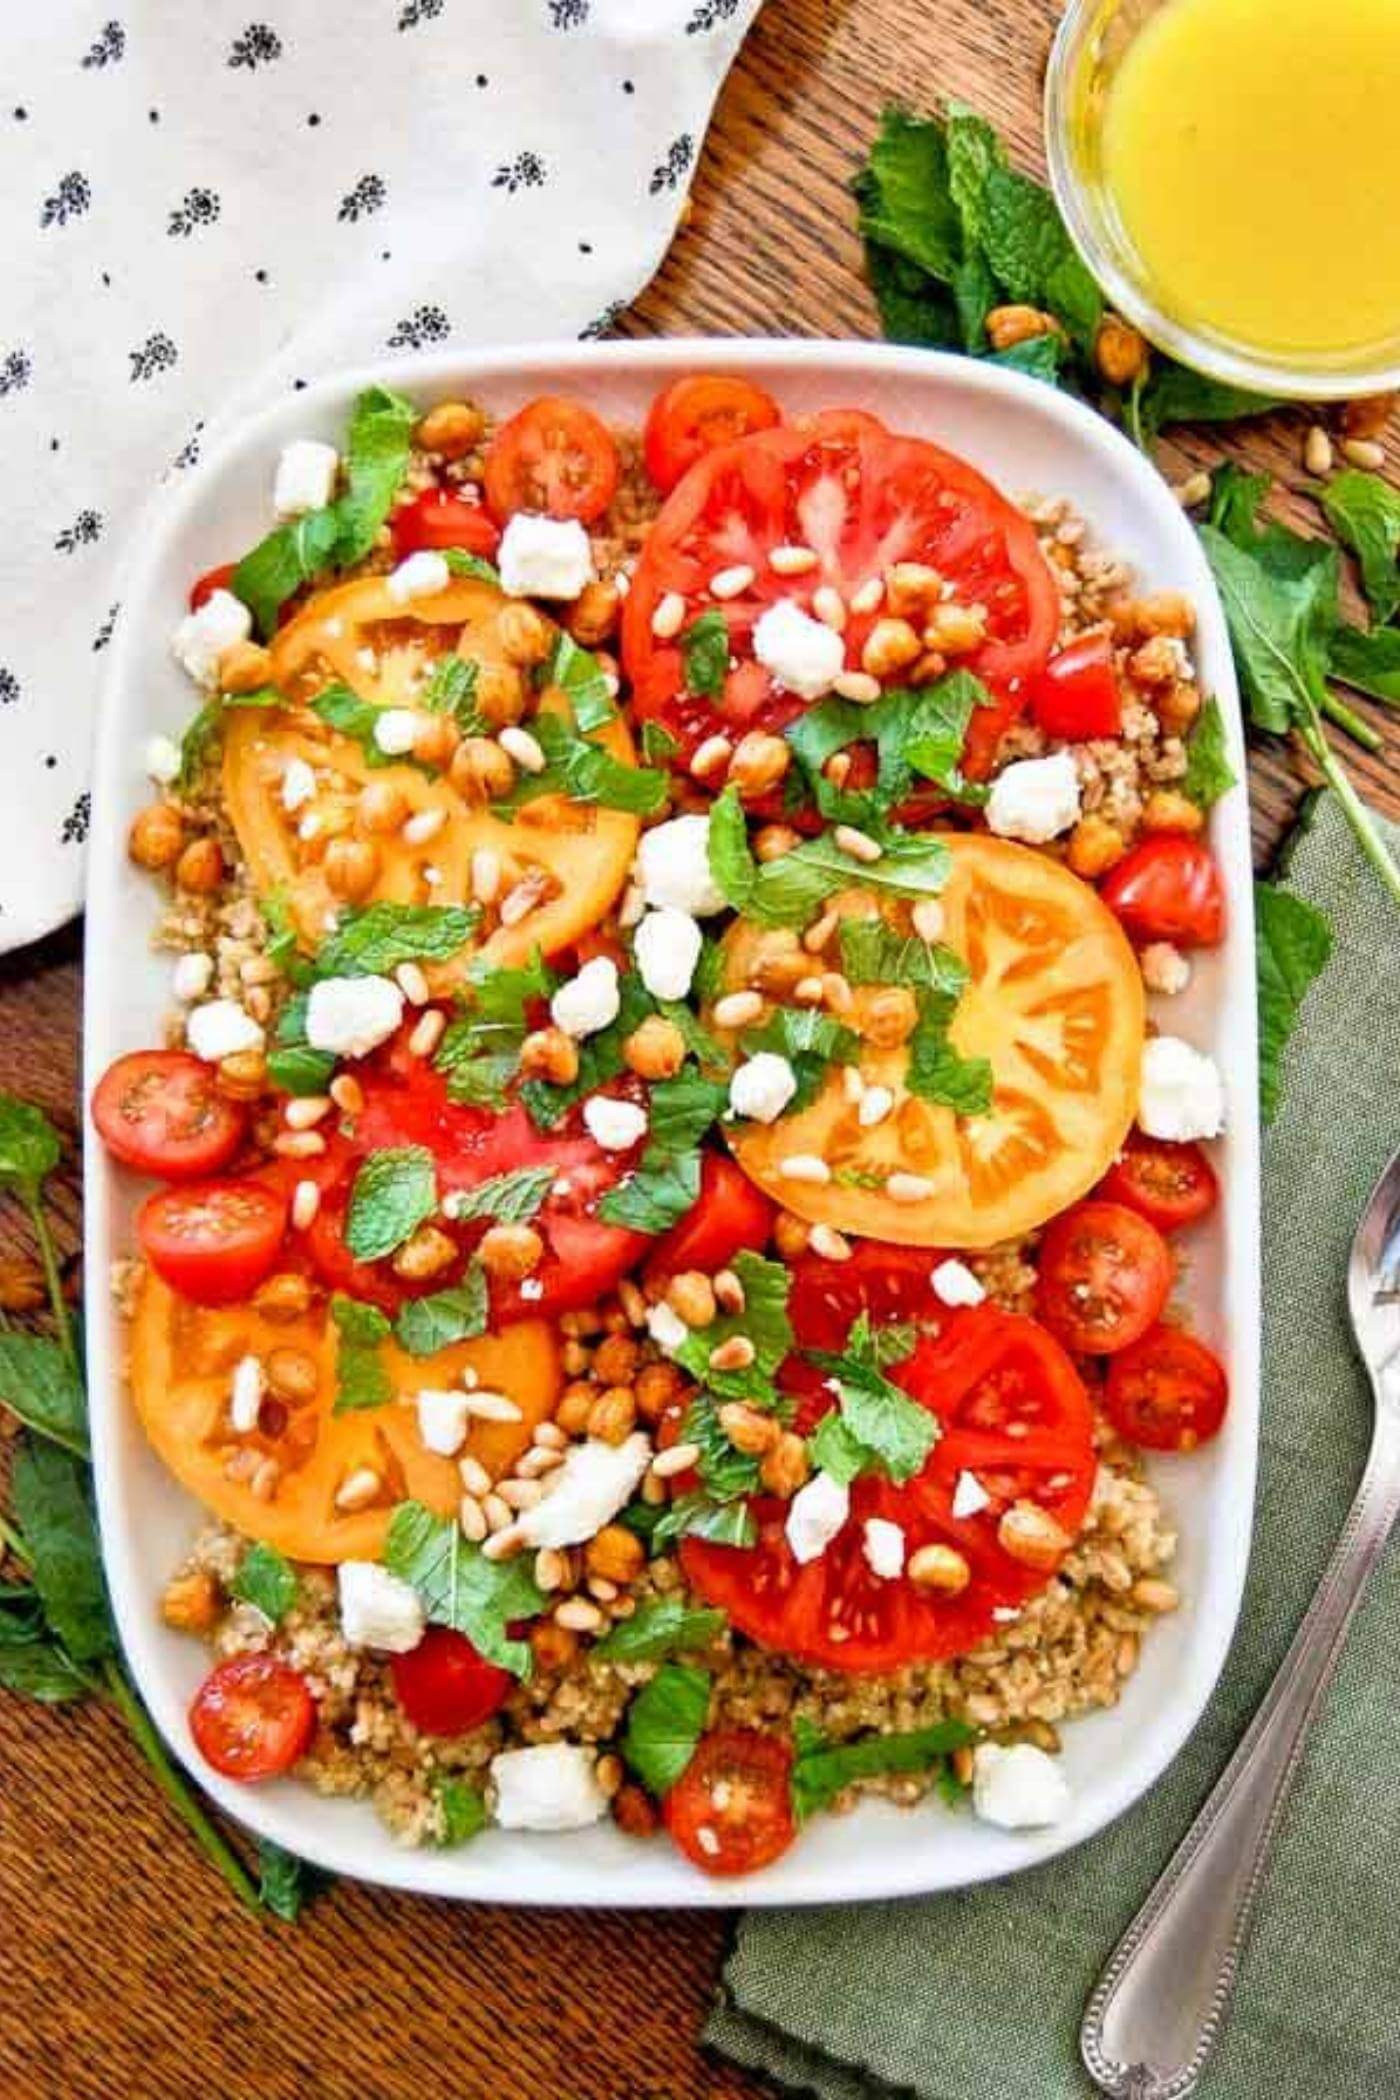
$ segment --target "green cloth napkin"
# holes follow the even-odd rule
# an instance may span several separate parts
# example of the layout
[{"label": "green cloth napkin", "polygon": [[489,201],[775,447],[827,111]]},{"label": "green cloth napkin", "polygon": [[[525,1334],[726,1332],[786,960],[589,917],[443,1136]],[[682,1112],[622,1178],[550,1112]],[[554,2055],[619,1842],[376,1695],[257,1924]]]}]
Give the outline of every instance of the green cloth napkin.
[{"label": "green cloth napkin", "polygon": [[[1326,910],[1336,932],[1335,956],[1314,990],[1289,1055],[1282,1111],[1264,1146],[1264,1415],[1252,1567],[1239,1632],[1207,1713],[1170,1770],[1142,1802],[1090,1842],[1037,1870],[958,1895],[834,1909],[752,1913],[742,1918],[706,2039],[733,2058],[825,2100],[872,2100],[892,2089],[928,2100],[1075,2100],[1094,2090],[1077,2057],[1081,2011],[1108,1955],[1178,1842],[1262,1698],[1339,1535],[1367,1450],[1372,1402],[1351,1347],[1344,1300],[1345,1259],[1360,1209],[1400,1135],[1400,923],[1328,797],[1292,862],[1288,885]],[[1400,1547],[1374,1579],[1310,1746],[1276,1850],[1227,2032],[1201,2086],[1208,2100],[1367,2100],[1400,2093]]]}]

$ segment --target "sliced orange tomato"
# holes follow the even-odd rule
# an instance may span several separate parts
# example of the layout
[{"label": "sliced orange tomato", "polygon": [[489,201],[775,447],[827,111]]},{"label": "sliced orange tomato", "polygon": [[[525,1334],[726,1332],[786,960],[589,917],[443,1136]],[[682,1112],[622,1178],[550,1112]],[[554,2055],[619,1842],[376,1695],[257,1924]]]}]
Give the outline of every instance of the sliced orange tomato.
[{"label": "sliced orange tomato", "polygon": [[[416,1359],[387,1341],[381,1351],[395,1398],[380,1407],[334,1413],[337,1337],[323,1298],[296,1320],[270,1319],[251,1303],[208,1310],[181,1300],[154,1274],[145,1276],[131,1333],[130,1372],[133,1399],[146,1436],[166,1466],[206,1507],[245,1536],[267,1542],[293,1559],[322,1563],[379,1556],[392,1506],[404,1499],[418,1499],[443,1516],[456,1510],[461,1491],[456,1461],[427,1452],[420,1439],[413,1397],[421,1390],[455,1387],[469,1365],[485,1389],[505,1392],[522,1410],[520,1423],[473,1422],[466,1449],[499,1477],[527,1445],[535,1424],[552,1416],[561,1386],[557,1342],[546,1322],[529,1322]],[[265,1400],[257,1431],[235,1436],[228,1419],[232,1369],[245,1354],[267,1361],[276,1349],[295,1349],[316,1362],[316,1394],[300,1406]],[[364,1467],[379,1474],[383,1490],[370,1506],[350,1513],[336,1508],[336,1494],[350,1475]],[[266,1457],[280,1468],[270,1494],[255,1494],[250,1480]]]},{"label": "sliced orange tomato", "polygon": [[[495,965],[523,964],[537,946],[548,955],[569,946],[603,916],[625,883],[639,834],[638,820],[624,813],[547,795],[523,806],[509,823],[465,801],[447,777],[407,763],[373,768],[358,741],[330,730],[305,706],[329,681],[341,682],[371,705],[413,706],[425,666],[451,651],[480,665],[505,665],[498,618],[507,601],[491,583],[463,578],[406,609],[391,600],[383,577],[371,577],[319,592],[277,637],[272,650],[273,680],[293,705],[284,710],[232,710],[224,748],[223,782],[226,805],[259,893],[283,889],[300,937],[308,947],[320,940],[338,903],[324,879],[324,853],[329,837],[354,832],[356,799],[366,781],[391,782],[402,792],[408,814],[440,809],[448,820],[431,840],[413,847],[399,834],[375,837],[381,865],[369,899],[457,905],[470,899],[473,855],[484,847],[499,856],[504,874],[500,893],[535,875],[541,901],[509,927],[495,926],[480,946]],[[291,815],[284,806],[280,783],[293,758],[306,760],[322,784],[315,802]],[[630,735],[619,718],[597,733],[597,741],[626,763],[636,756]],[[435,987],[445,989],[460,973],[462,961],[428,971]],[[540,707],[562,712],[564,696],[546,689]]]},{"label": "sliced orange tomato", "polygon": [[[739,1164],[770,1196],[812,1223],[904,1245],[975,1249],[1018,1237],[1079,1200],[1104,1172],[1123,1142],[1137,1106],[1145,1010],[1141,977],[1127,938],[1090,887],[1041,853],[991,837],[947,834],[952,870],[944,893],[945,943],[967,964],[969,979],[950,1026],[951,1044],[965,1057],[991,1061],[993,1102],[987,1113],[964,1117],[907,1091],[908,1047],[880,1048],[866,1038],[859,1065],[864,1080],[894,1093],[894,1111],[872,1128],[863,1127],[834,1067],[813,1103],[768,1125],[738,1123],[724,1127]],[[724,990],[749,987],[771,933],[741,920],[724,937]],[[865,915],[876,909],[902,934],[911,934],[908,904],[854,888],[833,901],[838,912]],[[814,1155],[834,1170],[829,1183],[785,1178],[780,1164],[793,1155]],[[864,1035],[882,986],[860,986],[844,1021]],[[893,1173],[918,1178],[928,1190],[914,1201],[892,1199],[883,1185]]]}]

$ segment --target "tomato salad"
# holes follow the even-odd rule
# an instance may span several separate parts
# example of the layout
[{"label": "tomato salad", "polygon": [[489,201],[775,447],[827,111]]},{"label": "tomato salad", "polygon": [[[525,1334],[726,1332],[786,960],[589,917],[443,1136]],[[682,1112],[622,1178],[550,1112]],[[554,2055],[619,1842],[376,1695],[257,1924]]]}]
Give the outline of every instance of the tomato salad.
[{"label": "tomato salad", "polygon": [[167,887],[158,941],[176,955],[166,1040],[115,1062],[90,1104],[113,1158],[151,1181],[122,1278],[133,1403],[155,1450],[212,1521],[165,1591],[164,1616],[214,1650],[190,1729],[212,1769],[250,1783],[292,1770],[322,1790],[366,1795],[406,1840],[457,1845],[487,1826],[564,1830],[608,1818],[633,1839],[664,1833],[705,1874],[742,1875],[781,1856],[809,1815],[873,1791],[910,1804],[932,1793],[1012,1829],[1062,1814],[1058,1723],[1117,1697],[1154,1619],[1174,1606],[1172,1529],[1139,1454],[1190,1451],[1222,1425],[1226,1375],[1176,1297],[1192,1234],[1216,1204],[1221,1075],[1162,1012],[1225,925],[1205,817],[1222,775],[1218,716],[1194,679],[1188,603],[1139,593],[1061,501],[1012,502],[954,449],[847,405],[796,417],[755,383],[696,372],[662,391],[638,434],[610,429],[583,400],[536,398],[495,423],[476,403],[361,395],[343,443],[296,442],[274,464],[276,523],[254,549],[192,582],[173,650],[201,694],[184,737],[151,744],[156,796],[131,824],[130,855]]}]

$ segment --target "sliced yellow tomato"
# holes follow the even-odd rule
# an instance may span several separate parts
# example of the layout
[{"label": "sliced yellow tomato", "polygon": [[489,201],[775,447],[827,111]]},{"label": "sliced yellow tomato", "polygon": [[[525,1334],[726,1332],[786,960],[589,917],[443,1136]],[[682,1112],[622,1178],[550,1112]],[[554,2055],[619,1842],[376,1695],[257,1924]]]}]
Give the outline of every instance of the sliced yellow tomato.
[{"label": "sliced yellow tomato", "polygon": [[[740,1123],[726,1131],[737,1160],[756,1183],[793,1213],[857,1235],[921,1246],[979,1248],[1018,1238],[1072,1204],[1096,1183],[1120,1148],[1137,1107],[1146,1009],[1140,972],[1123,931],[1089,886],[1047,856],[990,837],[948,834],[952,871],[944,894],[944,942],[966,963],[969,976],[948,1033],[958,1053],[991,1062],[994,1095],[988,1112],[962,1117],[907,1090],[908,1048],[880,1048],[867,1036],[883,986],[855,986],[853,1009],[840,1017],[865,1037],[858,1069],[867,1085],[888,1088],[894,1100],[889,1114],[867,1128],[834,1066],[814,1102],[768,1126]],[[755,985],[774,935],[741,921],[724,938],[725,990]],[[854,889],[835,902],[842,914],[880,914],[902,934],[913,935],[907,903]],[[786,1176],[781,1164],[797,1155],[823,1160],[833,1178],[819,1183]]]},{"label": "sliced yellow tomato", "polygon": [[[506,1393],[522,1411],[520,1423],[473,1423],[465,1449],[499,1477],[527,1445],[534,1425],[553,1415],[562,1382],[554,1331],[543,1321],[516,1323],[497,1336],[456,1344],[430,1357],[414,1358],[387,1342],[382,1355],[396,1397],[380,1407],[334,1414],[336,1335],[323,1301],[297,1320],[271,1320],[250,1305],[214,1309],[192,1306],[147,1272],[131,1332],[130,1381],[136,1409],[150,1443],[174,1476],[212,1512],[247,1537],[265,1541],[295,1560],[325,1563],[379,1556],[391,1510],[401,1499],[418,1499],[443,1516],[455,1512],[462,1491],[455,1460],[432,1454],[421,1444],[414,1397],[419,1391],[459,1386],[464,1367],[475,1369],[480,1387]],[[315,1395],[296,1407],[265,1402],[257,1433],[235,1436],[228,1419],[232,1368],[247,1353],[266,1361],[276,1349],[296,1349],[316,1363]],[[336,1497],[352,1474],[368,1469],[381,1483],[369,1505],[351,1512],[338,1508]]]},{"label": "sliced yellow tomato", "polygon": [[[445,822],[430,839],[413,845],[401,833],[374,836],[380,867],[369,898],[408,904],[459,904],[471,900],[473,856],[483,848],[497,856],[501,871],[498,899],[522,888],[538,890],[538,901],[505,926],[490,907],[476,948],[497,965],[523,964],[536,946],[548,955],[567,947],[602,918],[622,889],[636,849],[640,823],[628,814],[547,795],[523,806],[511,823],[465,801],[446,777],[409,764],[372,767],[358,741],[329,729],[306,705],[327,683],[339,682],[375,706],[412,706],[425,668],[450,651],[481,666],[505,664],[498,619],[508,600],[491,584],[466,578],[405,608],[391,599],[382,576],[339,585],[315,595],[279,634],[272,648],[272,679],[293,704],[283,710],[231,710],[224,750],[223,785],[226,806],[259,895],[282,889],[300,937],[309,948],[322,938],[339,903],[325,882],[324,855],[330,838],[357,833],[356,798],[369,778],[397,786],[410,816],[441,810]],[[281,792],[287,764],[304,759],[316,777],[316,799],[289,813]],[[597,733],[597,741],[624,763],[636,758],[631,736],[620,718]],[[428,972],[435,990],[446,989],[463,968],[466,957]],[[563,695],[548,689],[540,698],[545,711],[563,711]]]}]

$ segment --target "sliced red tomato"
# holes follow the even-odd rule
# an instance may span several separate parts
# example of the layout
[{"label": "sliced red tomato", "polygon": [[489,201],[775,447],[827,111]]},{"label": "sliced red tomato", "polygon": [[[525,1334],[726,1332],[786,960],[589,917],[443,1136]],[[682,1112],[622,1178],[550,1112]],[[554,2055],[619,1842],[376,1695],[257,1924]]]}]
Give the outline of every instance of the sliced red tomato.
[{"label": "sliced red tomato", "polygon": [[215,1173],[230,1161],[242,1141],[246,1126],[245,1112],[218,1091],[215,1071],[208,1063],[184,1051],[141,1051],[116,1059],[104,1074],[93,1094],[91,1115],[111,1155],[136,1171],[173,1180],[199,1177]]},{"label": "sliced red tomato", "polygon": [[727,1155],[708,1151],[703,1156],[699,1197],[693,1209],[656,1241],[647,1268],[648,1277],[666,1277],[695,1269],[710,1274],[729,1265],[740,1250],[761,1251],[767,1243],[776,1208]]},{"label": "sliced red tomato", "polygon": [[1052,737],[1072,741],[1120,736],[1122,728],[1122,696],[1114,666],[1111,636],[1101,633],[1082,636],[1052,656],[1034,683],[1031,703],[1033,716],[1039,727]]},{"label": "sliced red tomato", "polygon": [[1174,834],[1155,834],[1139,842],[1108,874],[1100,886],[1100,896],[1136,944],[1166,941],[1180,947],[1219,945],[1225,932],[1225,896],[1220,870],[1208,846],[1196,838]]},{"label": "sliced red tomato", "polygon": [[856,1318],[866,1313],[874,1326],[923,1321],[939,1317],[945,1310],[932,1294],[931,1274],[941,1257],[937,1249],[896,1246],[873,1240],[857,1240],[848,1259],[834,1262],[807,1251],[793,1263],[789,1312],[799,1348],[840,1351]]},{"label": "sliced red tomato", "polygon": [[1137,1211],[1118,1203],[1095,1198],[1080,1204],[1051,1222],[1040,1248],[1037,1314],[1068,1348],[1081,1354],[1111,1354],[1133,1344],[1161,1316],[1176,1272],[1171,1252],[1160,1232]]},{"label": "sliced red tomato", "polygon": [[1095,1193],[1101,1197],[1136,1211],[1164,1234],[1199,1221],[1213,1210],[1219,1198],[1219,1179],[1201,1147],[1194,1143],[1177,1143],[1156,1139],[1134,1130]]},{"label": "sliced red tomato", "polygon": [[189,1725],[195,1745],[207,1763],[223,1776],[245,1782],[284,1774],[306,1753],[316,1728],[317,1708],[305,1678],[288,1664],[266,1654],[243,1654],[220,1663],[202,1683],[189,1709]]},{"label": "sliced red tomato", "polygon": [[[345,1217],[356,1172],[366,1154],[395,1146],[424,1145],[434,1154],[440,1195],[468,1190],[498,1175],[533,1166],[552,1170],[548,1194],[529,1222],[545,1243],[542,1261],[521,1283],[492,1282],[491,1307],[493,1322],[543,1317],[594,1305],[651,1249],[651,1237],[606,1222],[597,1215],[599,1202],[636,1164],[637,1152],[606,1152],[595,1143],[576,1110],[550,1132],[541,1132],[518,1101],[500,1112],[452,1103],[442,1076],[408,1051],[402,1037],[358,1068],[366,1105],[317,1160],[297,1162],[298,1178],[315,1178],[322,1191],[321,1207],[305,1238],[311,1262],[325,1283],[393,1312],[409,1298],[441,1289],[457,1278],[490,1221],[434,1221],[458,1241],[462,1260],[424,1282],[409,1283],[395,1275],[391,1260],[357,1262],[345,1244]],[[641,1099],[638,1083],[628,1080],[614,1089],[622,1098]]]},{"label": "sliced red tomato", "polygon": [[532,402],[497,430],[486,453],[483,482],[487,506],[502,525],[517,511],[545,513],[552,517],[590,522],[605,512],[616,490],[619,473],[618,451],[612,436],[591,410],[569,397],[544,397]]},{"label": "sliced red tomato", "polygon": [[443,1626],[430,1626],[415,1649],[391,1656],[390,1667],[396,1698],[407,1717],[420,1732],[437,1736],[458,1736],[476,1728],[498,1710],[514,1686],[510,1673],[484,1660],[464,1635]]},{"label": "sliced red tomato", "polygon": [[1110,1363],[1105,1396],[1105,1409],[1116,1431],[1131,1442],[1160,1451],[1188,1452],[1215,1435],[1223,1424],[1228,1402],[1228,1382],[1223,1366],[1206,1344],[1179,1330],[1158,1325]]},{"label": "sliced red tomato", "polygon": [[218,565],[200,575],[191,587],[189,594],[190,609],[195,612],[217,591],[231,589],[237,564],[231,562]]},{"label": "sliced red tomato", "polygon": [[684,1774],[663,1800],[662,1812],[668,1831],[681,1851],[708,1874],[725,1877],[749,1873],[773,1862],[791,1846],[797,1833],[791,1799],[792,1750],[784,1739],[756,1729],[723,1729],[703,1735]]},{"label": "sliced red tomato", "polygon": [[[845,598],[901,560],[932,565],[953,585],[958,600],[987,608],[988,639],[963,662],[989,685],[997,704],[977,710],[964,765],[984,772],[1002,732],[1025,704],[1028,684],[1047,658],[1060,618],[1058,592],[1029,521],[965,462],[925,441],[858,425],[844,412],[797,428],[764,431],[705,454],[673,491],[650,531],[623,614],[623,653],[638,715],[659,719],[678,742],[683,764],[715,729],[717,716],[736,728],[782,728],[803,711],[804,703],[779,688],[753,655],[752,632],[765,610],[782,598],[808,606],[815,587],[835,587]],[[721,611],[728,627],[733,668],[717,699],[688,694],[681,642],[656,637],[651,623],[662,598],[674,592],[685,604],[682,630],[703,613]],[[798,578],[774,573],[768,557],[781,544],[810,545],[818,566]],[[717,604],[708,588],[715,573],[736,567],[753,571],[748,588]],[[845,633],[847,665],[855,667],[878,612],[850,616]]]},{"label": "sliced red tomato", "polygon": [[285,1235],[288,1211],[285,1197],[264,1181],[232,1179],[189,1184],[160,1191],[148,1198],[137,1214],[136,1227],[141,1247],[156,1272],[173,1291],[197,1304],[215,1307],[244,1299],[274,1267]]},{"label": "sliced red tomato", "polygon": [[449,489],[433,486],[393,513],[390,523],[395,552],[401,559],[419,550],[456,548],[489,559],[496,555],[501,532],[487,511],[480,505]]},{"label": "sliced red tomato", "polygon": [[780,424],[783,416],[775,400],[761,388],[739,376],[699,374],[682,377],[663,390],[653,401],[645,425],[643,443],[644,459],[649,478],[666,495],[702,455],[737,439]]},{"label": "sliced red tomato", "polygon": [[[820,1558],[800,1567],[785,1540],[788,1503],[764,1496],[753,1504],[759,1540],[750,1550],[685,1539],[679,1549],[687,1581],[706,1601],[722,1606],[739,1629],[761,1645],[832,1669],[884,1673],[913,1661],[939,1659],[967,1652],[991,1631],[999,1612],[1014,1611],[1049,1582],[1054,1568],[1033,1568],[1007,1554],[997,1533],[1001,1517],[1014,1502],[1032,1501],[1074,1537],[1088,1507],[1095,1471],[1092,1411],[1083,1384],[1060,1344],[1039,1323],[986,1305],[945,1315],[941,1331],[924,1336],[910,1358],[887,1375],[938,1420],[943,1431],[921,1473],[902,1485],[868,1474],[852,1484],[850,1520]],[[907,1577],[879,1579],[863,1556],[864,1524],[876,1516],[900,1525],[909,1556],[929,1542],[953,1546],[969,1563],[968,1585],[954,1596],[919,1588]],[[989,1499],[985,1509],[955,1518],[953,1502],[962,1473],[971,1473]]]}]

